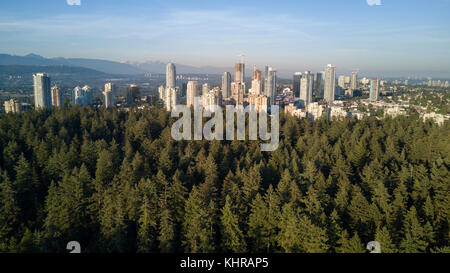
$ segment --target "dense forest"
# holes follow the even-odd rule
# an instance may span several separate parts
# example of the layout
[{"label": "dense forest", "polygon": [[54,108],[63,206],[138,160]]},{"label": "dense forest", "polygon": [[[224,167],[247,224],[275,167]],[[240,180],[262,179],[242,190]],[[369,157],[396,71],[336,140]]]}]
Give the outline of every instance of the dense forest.
[{"label": "dense forest", "polygon": [[169,129],[174,121],[167,112],[158,108],[132,112],[76,107],[48,111],[27,111],[20,115],[4,114],[0,116],[0,252],[67,252],[66,245],[69,241],[80,241],[83,253],[140,252],[300,253],[304,252],[365,253],[368,241],[379,241],[383,253],[450,252],[449,216],[450,212],[450,124],[438,125],[420,120],[417,116],[378,119],[371,117],[360,121],[350,118],[338,121],[299,119],[281,115],[279,149],[273,152],[261,152],[259,141],[173,141]]}]

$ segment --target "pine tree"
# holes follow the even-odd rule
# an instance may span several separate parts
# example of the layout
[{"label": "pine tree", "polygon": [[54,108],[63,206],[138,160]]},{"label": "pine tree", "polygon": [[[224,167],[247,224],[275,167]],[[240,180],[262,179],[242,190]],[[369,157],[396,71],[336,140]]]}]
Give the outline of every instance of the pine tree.
[{"label": "pine tree", "polygon": [[0,245],[2,245],[6,248],[8,244],[8,239],[13,235],[12,232],[18,228],[18,217],[20,210],[17,203],[16,196],[13,186],[6,173],[7,172],[1,172],[0,175]]},{"label": "pine tree", "polygon": [[169,209],[164,209],[161,213],[160,217],[159,232],[158,240],[159,242],[159,248],[162,253],[170,253],[174,251],[175,239],[175,229],[170,211]]},{"label": "pine tree", "polygon": [[226,252],[242,253],[246,251],[246,244],[243,233],[239,225],[238,217],[233,211],[230,197],[227,195],[225,205],[220,212],[222,212],[221,219],[222,241],[223,247]]},{"label": "pine tree", "polygon": [[381,247],[381,252],[384,253],[396,253],[398,248],[393,244],[390,234],[389,230],[385,227],[382,228],[378,227],[376,233],[375,237],[375,241],[379,242]]},{"label": "pine tree", "polygon": [[186,203],[186,212],[183,225],[184,235],[184,244],[186,252],[195,253],[207,253],[215,251],[214,234],[214,227],[212,221],[213,221],[213,212],[211,207],[205,204],[204,200],[202,200],[198,188],[194,186]]},{"label": "pine tree", "polygon": [[424,230],[419,221],[417,215],[414,205],[408,212],[404,221],[404,232],[405,236],[400,246],[403,252],[408,253],[421,253],[425,252],[426,248],[427,248],[428,244],[425,239],[425,235]]},{"label": "pine tree", "polygon": [[302,252],[301,232],[298,226],[298,220],[295,209],[293,208],[291,204],[286,204],[283,206],[279,225],[280,231],[278,235],[278,245],[282,248],[283,252],[288,253],[298,253]]},{"label": "pine tree", "polygon": [[156,240],[155,236],[157,227],[157,217],[148,196],[144,196],[144,199],[142,203],[141,210],[141,215],[138,222],[138,252],[148,253],[152,251]]},{"label": "pine tree", "polygon": [[342,233],[341,238],[338,242],[339,247],[338,245],[337,249],[338,253],[366,253],[366,250],[361,242],[361,241],[357,233],[355,233],[353,237],[350,240],[348,237],[348,233],[345,229]]}]

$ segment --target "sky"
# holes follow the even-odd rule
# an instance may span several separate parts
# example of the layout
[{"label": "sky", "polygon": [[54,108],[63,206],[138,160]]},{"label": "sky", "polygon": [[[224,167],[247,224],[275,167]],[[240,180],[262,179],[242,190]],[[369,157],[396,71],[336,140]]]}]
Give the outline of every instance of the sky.
[{"label": "sky", "polygon": [[329,63],[337,66],[338,74],[354,70],[382,76],[419,76],[450,77],[450,0],[292,0],[257,0],[220,0],[57,0],[1,0],[0,13],[0,53],[23,55],[33,53],[48,57],[76,57],[138,62],[151,61],[173,62],[187,65],[229,67],[243,54],[247,65],[262,67],[267,64],[287,73],[306,70],[321,71]]}]

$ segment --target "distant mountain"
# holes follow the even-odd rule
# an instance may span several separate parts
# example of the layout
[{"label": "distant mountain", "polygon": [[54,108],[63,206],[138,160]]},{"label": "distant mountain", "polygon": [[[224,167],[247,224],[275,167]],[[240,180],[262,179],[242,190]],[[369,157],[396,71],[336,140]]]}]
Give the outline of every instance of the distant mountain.
[{"label": "distant mountain", "polygon": [[0,54],[0,65],[20,65],[43,66],[64,66],[81,67],[100,71],[101,72],[112,74],[141,74],[145,73],[145,71],[135,66],[129,64],[105,60],[92,59],[72,58],[47,58],[34,54],[30,54],[25,56],[21,56],[4,54]]},{"label": "distant mountain", "polygon": [[[95,59],[77,58],[47,58],[34,54],[30,54],[25,56],[21,56],[4,54],[0,54],[0,65],[27,65],[50,66],[55,66],[59,65],[80,67],[97,70],[105,73],[114,74],[134,75],[139,74],[149,73],[166,74],[166,64],[168,63],[157,61],[135,62],[119,62]],[[221,75],[224,71],[232,72],[234,67],[220,67],[208,66],[198,67],[181,64],[175,64],[176,68],[177,74],[216,74]],[[249,78],[251,75],[251,67],[247,65],[246,74]]]},{"label": "distant mountain", "polygon": [[[186,65],[180,64],[176,64],[176,72],[180,74],[221,74],[226,71],[232,72],[230,71],[234,70],[230,67],[225,68],[223,67],[212,67],[214,66],[197,67]],[[156,61],[148,61],[140,63],[132,62],[128,62],[128,64],[132,65],[140,69],[150,73],[157,73],[166,74],[166,67],[167,63]]]},{"label": "distant mountain", "polygon": [[31,86],[33,83],[33,79],[32,74],[44,72],[50,75],[52,83],[60,85],[68,86],[83,85],[87,84],[92,86],[111,78],[121,77],[118,75],[107,74],[96,70],[86,68],[60,65],[47,66],[41,65],[0,65],[0,86],[5,87],[16,87]]},{"label": "distant mountain", "polygon": [[28,77],[32,74],[37,73],[45,73],[57,75],[70,75],[72,74],[81,76],[94,77],[105,77],[110,75],[105,73],[91,69],[81,67],[77,67],[60,65],[47,66],[41,65],[0,65],[0,75],[3,76],[7,75],[8,76],[21,76],[23,75]]}]

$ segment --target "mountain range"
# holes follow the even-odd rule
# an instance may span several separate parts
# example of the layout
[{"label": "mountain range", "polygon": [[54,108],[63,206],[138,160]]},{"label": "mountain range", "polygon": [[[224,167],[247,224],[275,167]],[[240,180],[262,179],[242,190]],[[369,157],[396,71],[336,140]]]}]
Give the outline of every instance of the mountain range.
[{"label": "mountain range", "polygon": [[[150,61],[138,63],[136,62],[118,62],[106,60],[79,58],[64,58],[60,57],[56,58],[47,58],[34,54],[30,54],[23,56],[4,54],[0,54],[0,65],[9,65],[46,66],[66,66],[87,68],[110,74],[115,74],[132,75],[148,73],[165,74],[166,72],[166,63],[157,61]],[[176,64],[177,73],[184,74],[221,74],[225,71],[232,71],[232,68],[224,68],[208,66],[204,67],[197,67],[180,64]]]}]

